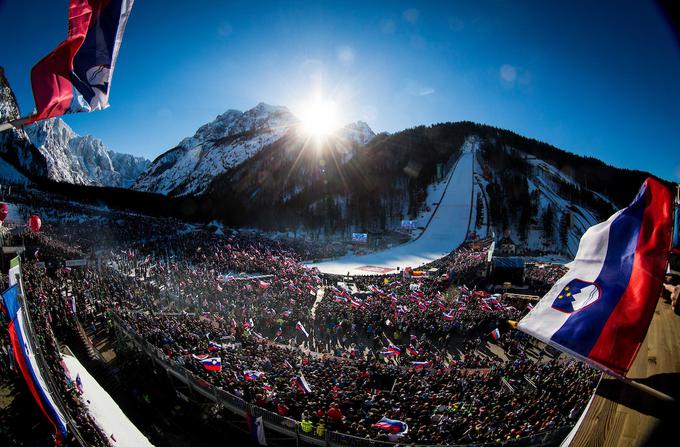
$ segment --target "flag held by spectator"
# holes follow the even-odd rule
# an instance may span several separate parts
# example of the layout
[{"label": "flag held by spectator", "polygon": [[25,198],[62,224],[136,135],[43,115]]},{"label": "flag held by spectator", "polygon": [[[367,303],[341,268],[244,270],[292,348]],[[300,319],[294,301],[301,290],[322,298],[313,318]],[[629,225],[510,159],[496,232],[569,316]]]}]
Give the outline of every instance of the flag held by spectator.
[{"label": "flag held by spectator", "polygon": [[390,433],[403,435],[408,433],[408,425],[404,422],[398,420],[394,420],[384,417],[377,422],[372,426],[378,428]]},{"label": "flag held by spectator", "polygon": [[308,332],[306,330],[300,321],[299,320],[296,324],[296,330],[297,330],[301,331],[308,339],[309,335]]},{"label": "flag held by spectator", "polygon": [[263,376],[264,374],[263,372],[252,370],[245,370],[244,373],[244,377],[246,381],[253,381],[257,380]]},{"label": "flag held by spectator", "polygon": [[490,334],[495,341],[499,340],[501,336],[500,332],[498,328],[495,328]]},{"label": "flag held by spectator", "polygon": [[395,353],[396,354],[401,354],[401,349],[397,346],[391,343],[389,343],[387,348],[386,348],[387,350]]},{"label": "flag held by spectator", "polygon": [[222,347],[222,345],[218,343],[213,341],[209,341],[208,348],[209,351],[217,351],[221,349]]},{"label": "flag held by spectator", "polygon": [[293,380],[294,385],[301,391],[305,394],[312,393],[311,388],[309,384],[304,377],[304,376],[301,375],[296,377]]},{"label": "flag held by spectator", "polygon": [[207,358],[200,360],[200,361],[204,368],[205,369],[209,371],[221,371],[222,368],[221,359],[220,357],[213,357],[211,358]]},{"label": "flag held by spectator", "polygon": [[107,108],[112,77],[123,35],[133,4],[134,0],[69,0],[68,37],[31,69],[31,83],[37,111],[34,115],[29,116],[28,123],[69,113],[86,112]]},{"label": "flag held by spectator", "polygon": [[518,329],[578,358],[616,375],[625,375],[633,361],[649,327],[661,289],[671,242],[672,216],[670,191],[658,181],[648,178],[631,204],[605,221],[588,229],[581,239],[576,256],[568,271],[518,324]]}]

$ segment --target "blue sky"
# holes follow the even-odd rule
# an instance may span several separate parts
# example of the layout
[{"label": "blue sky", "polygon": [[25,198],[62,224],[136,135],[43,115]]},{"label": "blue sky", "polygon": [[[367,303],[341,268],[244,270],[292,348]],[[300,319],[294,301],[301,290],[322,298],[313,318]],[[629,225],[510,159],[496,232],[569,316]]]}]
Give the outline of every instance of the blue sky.
[{"label": "blue sky", "polygon": [[[87,114],[71,115],[64,118],[78,133],[99,136],[111,149],[154,158],[227,109],[247,110],[260,102],[285,105],[297,113],[318,87],[338,104],[340,117],[344,122],[364,120],[376,131],[392,132],[416,125],[450,121],[469,120],[503,127],[573,152],[594,156],[617,166],[647,170],[668,179],[680,180],[680,139],[677,134],[680,117],[680,50],[668,25],[652,1],[624,1],[611,8],[596,2],[567,2],[482,0],[473,2],[310,2],[255,2],[138,0],[133,10],[114,75],[109,110]],[[25,2],[0,0],[0,38],[3,47],[0,59],[25,114],[33,108],[29,79],[30,67],[66,36],[67,0],[38,0],[31,7]]]}]

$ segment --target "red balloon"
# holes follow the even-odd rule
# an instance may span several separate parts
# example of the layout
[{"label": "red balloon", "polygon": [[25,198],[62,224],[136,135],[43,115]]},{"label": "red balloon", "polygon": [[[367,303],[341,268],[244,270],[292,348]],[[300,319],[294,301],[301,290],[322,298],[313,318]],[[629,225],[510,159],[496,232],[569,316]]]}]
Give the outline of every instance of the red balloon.
[{"label": "red balloon", "polygon": [[31,231],[36,232],[40,231],[41,225],[41,221],[40,217],[36,215],[32,215],[29,219],[27,224],[31,230]]},{"label": "red balloon", "polygon": [[4,222],[7,216],[9,211],[8,207],[6,203],[0,203],[0,222]]}]

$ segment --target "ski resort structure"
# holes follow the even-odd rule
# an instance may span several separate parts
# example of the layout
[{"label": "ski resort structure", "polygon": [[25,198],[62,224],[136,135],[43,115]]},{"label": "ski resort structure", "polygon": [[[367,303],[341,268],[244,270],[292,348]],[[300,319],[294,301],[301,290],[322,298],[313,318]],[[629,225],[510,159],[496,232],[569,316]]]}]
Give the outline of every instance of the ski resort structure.
[{"label": "ski resort structure", "polygon": [[445,188],[431,219],[423,232],[417,239],[383,251],[366,255],[349,255],[333,260],[309,264],[309,267],[317,267],[322,273],[357,275],[388,274],[399,271],[406,267],[414,268],[436,260],[448,254],[465,241],[469,229],[472,207],[474,157],[480,143],[475,139],[469,139],[463,147],[462,153],[452,169]]}]

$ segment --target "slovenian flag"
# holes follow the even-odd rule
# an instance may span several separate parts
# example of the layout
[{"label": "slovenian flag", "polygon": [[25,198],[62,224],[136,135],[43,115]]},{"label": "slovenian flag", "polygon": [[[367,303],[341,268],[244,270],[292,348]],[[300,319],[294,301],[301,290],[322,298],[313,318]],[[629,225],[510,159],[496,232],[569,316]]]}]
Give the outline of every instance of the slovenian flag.
[{"label": "slovenian flag", "polygon": [[199,361],[204,360],[208,358],[208,354],[202,354],[198,355],[196,354],[192,354],[192,358]]},{"label": "slovenian flag", "polygon": [[396,354],[401,354],[401,349],[395,345],[391,343],[389,343],[387,348],[386,348],[387,350],[395,353]]},{"label": "slovenian flag", "polygon": [[210,351],[216,351],[222,349],[222,345],[216,342],[210,341],[209,340],[208,349]]},{"label": "slovenian flag", "polygon": [[581,239],[575,259],[569,266],[569,270],[518,324],[519,329],[555,347],[610,373],[623,376],[629,369],[646,334],[660,294],[671,244],[672,218],[671,193],[664,185],[649,177],[630,206],[616,213],[606,221],[589,228]]},{"label": "slovenian flag", "polygon": [[31,69],[31,81],[37,112],[27,118],[29,123],[69,113],[86,112],[107,108],[113,71],[121,44],[123,35],[133,4],[133,0],[69,0],[68,37]]},{"label": "slovenian flag", "polygon": [[299,320],[296,324],[296,330],[302,331],[304,335],[308,338],[309,336],[308,332],[306,330],[300,321]]},{"label": "slovenian flag", "polygon": [[447,312],[442,313],[442,316],[445,321],[453,321],[455,318],[455,312],[451,311],[453,312],[445,313]]},{"label": "slovenian flag", "polygon": [[293,380],[294,385],[301,391],[305,394],[311,393],[311,388],[310,386],[304,377],[304,376],[301,375],[296,377]]},{"label": "slovenian flag", "polygon": [[249,370],[245,370],[244,373],[244,377],[246,381],[255,381],[264,376],[264,373],[259,371]]},{"label": "slovenian flag", "polygon": [[206,370],[211,371],[221,371],[222,368],[221,359],[220,357],[211,357],[213,358],[208,358],[200,360],[200,362]]},{"label": "slovenian flag", "polygon": [[356,308],[354,309],[362,307],[364,303],[362,299],[353,297],[350,297],[350,303],[351,307]]},{"label": "slovenian flag", "polygon": [[398,420],[394,420],[384,417],[377,422],[372,426],[378,428],[379,428],[387,432],[395,434],[399,434],[403,435],[408,433],[408,425],[404,422]]},{"label": "slovenian flag", "polygon": [[495,328],[490,334],[495,341],[499,340],[501,336],[500,332],[498,328]]},{"label": "slovenian flag", "polygon": [[429,361],[412,361],[411,364],[416,369],[421,369],[429,365]]},{"label": "slovenian flag", "polygon": [[40,368],[37,357],[33,349],[33,341],[28,328],[27,316],[18,296],[20,284],[16,283],[2,293],[3,309],[9,320],[8,329],[11,346],[11,350],[14,355],[14,359],[19,368],[29,389],[40,409],[55,429],[56,444],[60,444],[66,437],[68,433],[65,416],[55,401]]}]

